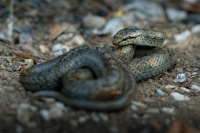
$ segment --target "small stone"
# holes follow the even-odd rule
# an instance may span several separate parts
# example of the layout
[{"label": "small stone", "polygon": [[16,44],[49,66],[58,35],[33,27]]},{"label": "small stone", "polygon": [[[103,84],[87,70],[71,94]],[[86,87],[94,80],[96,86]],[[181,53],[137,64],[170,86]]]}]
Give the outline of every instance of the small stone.
[{"label": "small stone", "polygon": [[190,92],[190,90],[184,87],[180,87],[180,89],[186,92]]},{"label": "small stone", "polygon": [[164,92],[160,89],[156,89],[156,93],[161,96],[164,96]]},{"label": "small stone", "polygon": [[183,10],[179,10],[174,8],[167,8],[166,13],[170,21],[179,21],[184,19],[185,17],[186,19],[187,13],[187,12]]},{"label": "small stone", "polygon": [[52,48],[52,52],[54,56],[59,56],[69,51],[70,50],[68,46],[61,44],[55,44]]},{"label": "small stone", "polygon": [[49,53],[50,52],[49,48],[48,48],[44,45],[39,45],[39,48],[42,53]]},{"label": "small stone", "polygon": [[33,39],[31,35],[27,33],[21,33],[19,36],[19,42],[22,44],[32,44],[33,43]]},{"label": "small stone", "polygon": [[99,117],[104,121],[108,121],[109,119],[108,115],[107,115],[104,113],[99,113]]},{"label": "small stone", "polygon": [[200,31],[200,24],[196,25],[195,25],[191,28],[191,32],[194,33],[199,33]]},{"label": "small stone", "polygon": [[91,115],[91,119],[92,118],[94,122],[100,122],[100,118],[96,113],[92,113]]},{"label": "small stone", "polygon": [[172,89],[176,87],[173,85],[167,85],[166,84],[165,89]]},{"label": "small stone", "polygon": [[158,108],[150,108],[145,111],[148,113],[153,113],[151,114],[159,113],[160,112]]},{"label": "small stone", "polygon": [[189,101],[191,99],[189,97],[181,94],[177,92],[173,92],[170,94],[170,98],[171,96],[174,100],[179,101]]},{"label": "small stone", "polygon": [[49,111],[50,110],[45,109],[41,109],[39,112],[39,114],[44,121],[49,121],[50,120]]},{"label": "small stone", "polygon": [[89,118],[89,116],[87,115],[83,115],[85,116],[80,116],[78,120],[79,123],[85,123]]},{"label": "small stone", "polygon": [[190,36],[191,36],[192,33],[188,30],[185,30],[185,31],[179,34],[174,35],[175,42],[181,42],[185,40]]},{"label": "small stone", "polygon": [[62,108],[58,108],[54,107],[56,108],[51,108],[49,111],[49,115],[50,119],[58,119],[63,117],[64,115],[63,109]]},{"label": "small stone", "polygon": [[180,68],[176,68],[176,71],[179,73],[183,73],[183,68],[181,66]]},{"label": "small stone", "polygon": [[191,91],[192,90],[200,91],[200,87],[196,85],[192,85],[191,87]]},{"label": "small stone", "polygon": [[174,108],[163,107],[162,109],[161,107],[161,111],[168,114],[174,114],[175,110]]},{"label": "small stone", "polygon": [[130,108],[132,111],[137,111],[138,109],[139,108],[135,105],[131,105]]},{"label": "small stone", "polygon": [[85,39],[81,36],[80,35],[76,35],[69,41],[74,44],[78,44],[80,46],[84,44],[85,43]]},{"label": "small stone", "polygon": [[147,107],[145,104],[139,101],[131,101],[131,105],[132,104],[138,107],[145,108]]},{"label": "small stone", "polygon": [[96,15],[92,15],[90,14],[86,16],[83,18],[83,24],[85,27],[92,28],[100,28],[104,26],[106,22],[106,20],[102,17]]},{"label": "small stone", "polygon": [[175,83],[178,82],[182,83],[183,82],[187,79],[186,78],[185,74],[179,74],[175,77],[177,78],[174,80]]}]

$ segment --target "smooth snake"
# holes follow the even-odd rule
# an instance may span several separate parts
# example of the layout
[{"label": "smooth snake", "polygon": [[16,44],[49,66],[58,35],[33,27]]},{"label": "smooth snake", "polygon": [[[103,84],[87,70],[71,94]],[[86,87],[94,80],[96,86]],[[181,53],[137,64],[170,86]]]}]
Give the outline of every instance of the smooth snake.
[{"label": "smooth snake", "polygon": [[[114,35],[113,42],[114,46],[94,47],[96,46],[83,46],[72,50],[58,57],[46,62],[24,70],[21,72],[19,80],[27,91],[34,92],[33,97],[53,97],[71,107],[95,110],[117,110],[126,107],[135,94],[136,92],[136,81],[152,77],[165,71],[173,66],[174,62],[173,56],[166,50],[160,48],[165,39],[165,35],[163,33],[151,30],[139,29],[135,27],[130,27],[121,30]],[[100,99],[108,92],[108,99]],[[137,49],[135,50],[136,45],[137,45]]]}]

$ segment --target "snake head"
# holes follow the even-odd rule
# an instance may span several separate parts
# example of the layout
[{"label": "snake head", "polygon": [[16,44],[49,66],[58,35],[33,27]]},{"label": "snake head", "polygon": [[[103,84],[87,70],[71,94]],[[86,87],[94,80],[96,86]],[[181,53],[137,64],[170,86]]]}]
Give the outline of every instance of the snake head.
[{"label": "snake head", "polygon": [[113,40],[113,44],[119,46],[123,46],[131,44],[142,45],[148,46],[152,46],[157,47],[158,45],[162,45],[165,39],[165,35],[162,33],[157,31],[142,29],[140,29],[136,27],[130,27],[123,29],[119,31],[114,35]]}]

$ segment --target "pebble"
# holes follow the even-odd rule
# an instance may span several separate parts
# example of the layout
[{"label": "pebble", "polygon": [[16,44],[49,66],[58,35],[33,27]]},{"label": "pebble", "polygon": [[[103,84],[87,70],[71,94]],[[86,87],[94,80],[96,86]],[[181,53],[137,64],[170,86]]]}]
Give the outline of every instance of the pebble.
[{"label": "pebble", "polygon": [[100,118],[96,113],[92,113],[91,116],[92,120],[95,122],[100,122],[101,119]]},{"label": "pebble", "polygon": [[42,53],[50,53],[49,47],[48,49],[45,45],[39,45],[39,48]]},{"label": "pebble", "polygon": [[190,36],[191,36],[192,32],[191,34],[191,31],[187,30],[183,31],[182,33],[174,35],[174,38],[175,42],[181,42],[185,40]]},{"label": "pebble", "polygon": [[61,55],[69,51],[70,50],[68,46],[61,44],[55,44],[52,48],[52,52],[55,57],[56,55],[56,57]]},{"label": "pebble", "polygon": [[32,115],[32,112],[36,112],[37,110],[37,108],[36,107],[26,103],[23,103],[19,105],[17,109],[17,114],[16,112],[17,116],[17,120],[21,122],[22,123],[26,123],[30,122],[30,119]]},{"label": "pebble", "polygon": [[191,91],[192,90],[200,91],[200,87],[196,85],[192,85],[191,87]]},{"label": "pebble", "polygon": [[102,17],[95,15],[87,14],[89,15],[86,15],[83,19],[83,25],[88,28],[100,28],[104,26],[106,22],[106,20]]},{"label": "pebble", "polygon": [[160,112],[158,108],[150,108],[145,111],[148,113],[153,113],[151,114],[159,113]]},{"label": "pebble", "polygon": [[137,111],[138,109],[138,107],[137,106],[132,104],[130,107],[131,110],[133,111]]},{"label": "pebble", "polygon": [[160,89],[156,89],[156,93],[161,96],[164,96],[164,92]]},{"label": "pebble", "polygon": [[170,98],[171,96],[174,100],[179,101],[189,101],[191,99],[189,97],[181,94],[177,92],[173,92],[170,94]]},{"label": "pebble", "polygon": [[136,17],[137,18],[139,18],[141,20],[149,20],[155,22],[162,22],[166,21],[165,14],[163,8],[157,3],[152,1],[136,0],[135,1],[131,3],[126,6],[129,10],[134,10]]},{"label": "pebble", "polygon": [[85,39],[81,36],[79,35],[75,35],[70,41],[70,43],[77,44],[80,46],[84,44],[85,43]]},{"label": "pebble", "polygon": [[174,80],[175,83],[180,82],[181,83],[185,81],[186,79],[186,78],[185,74],[179,74],[175,77],[177,78]]},{"label": "pebble", "polygon": [[164,107],[160,109],[162,110],[161,111],[168,114],[174,114],[175,110],[175,108]]},{"label": "pebble", "polygon": [[165,89],[172,89],[176,87],[173,85],[167,85],[166,84]]},{"label": "pebble", "polygon": [[19,43],[24,44],[32,44],[33,43],[33,39],[31,35],[27,33],[21,33],[19,36]]},{"label": "pebble", "polygon": [[191,32],[194,33],[200,33],[200,24],[196,24],[198,25],[194,25],[191,29]]},{"label": "pebble", "polygon": [[184,19],[185,17],[186,19],[187,13],[187,12],[183,10],[179,10],[174,8],[167,8],[166,11],[167,16],[169,19],[169,20],[174,22],[175,21],[180,21]]},{"label": "pebble", "polygon": [[58,108],[54,107],[55,108],[50,108],[49,113],[50,120],[51,119],[58,119],[63,117],[64,116],[64,112],[62,108]]},{"label": "pebble", "polygon": [[106,34],[111,33],[112,36],[118,32],[120,30],[124,28],[124,26],[121,20],[117,18],[113,18],[109,20],[106,24],[103,30],[99,30],[95,29],[93,30],[93,34]]},{"label": "pebble", "polygon": [[108,121],[109,119],[108,115],[107,115],[104,113],[99,113],[99,117],[104,121]]},{"label": "pebble", "polygon": [[70,40],[74,37],[74,33],[72,32],[68,32],[70,33],[64,33],[57,37],[56,40],[57,42],[62,43],[68,42]]},{"label": "pebble", "polygon": [[186,92],[190,92],[190,90],[184,87],[180,87],[180,90],[182,90]]},{"label": "pebble", "polygon": [[41,109],[39,112],[39,114],[44,121],[49,121],[50,120],[49,111],[50,110],[45,109]]},{"label": "pebble", "polygon": [[137,107],[146,108],[147,106],[143,103],[139,101],[131,101],[131,104],[137,106]]},{"label": "pebble", "polygon": [[88,119],[89,121],[89,116],[87,115],[83,115],[85,116],[80,116],[78,120],[79,123],[85,123]]}]

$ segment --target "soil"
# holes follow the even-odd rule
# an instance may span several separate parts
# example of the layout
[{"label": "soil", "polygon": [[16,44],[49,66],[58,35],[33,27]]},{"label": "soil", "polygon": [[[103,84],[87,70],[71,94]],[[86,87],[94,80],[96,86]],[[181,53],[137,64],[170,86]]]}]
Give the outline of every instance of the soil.
[{"label": "soil", "polygon": [[[69,110],[60,118],[46,121],[41,118],[38,111],[44,108],[48,108],[52,102],[46,102],[42,108],[41,106],[35,111],[30,111],[23,114],[28,116],[24,118],[19,118],[19,106],[25,103],[31,104],[29,100],[31,93],[26,91],[19,82],[19,75],[22,70],[27,67],[27,63],[21,58],[12,53],[9,48],[4,48],[0,50],[0,116],[0,132],[2,133],[6,132],[17,133],[27,132],[32,133],[42,133],[46,132],[51,133],[57,132],[64,133],[85,133],[89,132],[102,133],[124,133],[139,132],[143,133],[156,132],[173,132],[174,128],[181,130],[185,129],[185,131],[191,129],[192,131],[196,129],[200,131],[200,107],[199,109],[200,101],[200,92],[196,91],[190,89],[191,85],[196,85],[200,86],[200,39],[199,41],[200,34],[193,35],[185,41],[177,45],[175,43],[165,46],[171,50],[176,60],[176,62],[172,69],[165,72],[150,79],[137,83],[137,93],[133,101],[138,101],[146,105],[146,107],[140,107],[136,110],[131,109],[131,105],[123,110],[111,112],[105,112],[89,111],[78,109],[74,109],[66,106]],[[41,17],[41,12],[31,17],[26,15],[25,11],[18,11],[18,18],[16,21],[16,26],[22,26],[26,24],[33,26],[32,35],[35,41],[32,46],[40,56],[43,56],[48,58],[52,58],[51,53],[44,54],[40,52],[39,47],[40,44],[45,44],[48,48],[52,48],[53,42],[45,39],[44,38],[50,27],[56,23],[56,21],[47,21],[59,19],[58,20],[62,21],[62,16],[64,20],[67,13],[55,14],[61,11],[57,10],[46,18]],[[170,97],[170,92],[177,92],[189,96],[190,100],[188,101],[177,101]],[[176,76],[181,73],[186,74],[186,81],[182,83],[175,83],[174,80]],[[164,24],[152,24],[153,27],[158,25],[158,29],[162,30],[169,29],[171,30],[174,26],[166,23]],[[103,120],[95,121],[92,117],[102,113],[108,117],[108,120]],[[113,42],[111,37],[99,36],[97,38],[98,42],[101,38],[101,43]],[[175,112],[167,113],[162,111],[163,107],[173,108]],[[82,116],[90,116],[84,123],[79,121]],[[164,92],[164,96],[160,96],[155,90],[160,89]],[[173,85],[177,87],[171,89],[165,89],[165,85]],[[189,92],[181,91],[179,87],[184,87],[191,91]],[[43,23],[42,29],[37,29],[35,25]],[[20,45],[16,43],[11,47],[20,47]],[[50,11],[51,6],[47,6],[45,10]],[[149,109],[155,110],[150,112]],[[47,11],[42,15],[46,15]],[[77,11],[74,15],[78,15]],[[0,28],[4,28],[2,24]],[[20,17],[20,12],[22,12]]]}]

